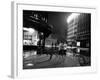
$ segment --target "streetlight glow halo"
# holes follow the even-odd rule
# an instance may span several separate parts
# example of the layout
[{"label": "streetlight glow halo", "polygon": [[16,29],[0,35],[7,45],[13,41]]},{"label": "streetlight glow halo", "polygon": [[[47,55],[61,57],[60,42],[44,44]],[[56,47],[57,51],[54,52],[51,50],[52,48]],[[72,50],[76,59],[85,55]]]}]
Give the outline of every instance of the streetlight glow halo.
[{"label": "streetlight glow halo", "polygon": [[71,20],[80,15],[79,13],[72,13],[69,17],[68,15],[67,22],[68,24]]}]

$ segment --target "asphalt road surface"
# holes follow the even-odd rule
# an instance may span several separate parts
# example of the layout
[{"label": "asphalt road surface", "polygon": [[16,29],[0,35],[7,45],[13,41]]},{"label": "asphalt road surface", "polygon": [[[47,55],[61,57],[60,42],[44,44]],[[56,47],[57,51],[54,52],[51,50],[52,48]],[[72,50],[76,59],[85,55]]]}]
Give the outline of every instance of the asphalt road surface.
[{"label": "asphalt road surface", "polygon": [[50,54],[46,55],[48,54],[36,55],[32,55],[25,58],[24,57],[23,64],[23,69],[29,69],[44,68],[49,68],[64,67],[75,67],[80,66],[80,64],[77,57],[73,57],[71,54],[71,53],[66,54],[68,55],[63,55],[53,54],[51,58],[50,60],[50,56],[51,56]]}]

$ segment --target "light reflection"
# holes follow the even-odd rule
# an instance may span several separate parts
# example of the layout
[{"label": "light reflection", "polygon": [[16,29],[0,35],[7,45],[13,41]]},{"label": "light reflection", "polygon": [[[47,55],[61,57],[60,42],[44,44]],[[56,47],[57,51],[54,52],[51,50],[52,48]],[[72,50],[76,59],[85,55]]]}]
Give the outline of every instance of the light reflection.
[{"label": "light reflection", "polygon": [[30,63],[28,63],[27,66],[34,66],[34,64]]}]

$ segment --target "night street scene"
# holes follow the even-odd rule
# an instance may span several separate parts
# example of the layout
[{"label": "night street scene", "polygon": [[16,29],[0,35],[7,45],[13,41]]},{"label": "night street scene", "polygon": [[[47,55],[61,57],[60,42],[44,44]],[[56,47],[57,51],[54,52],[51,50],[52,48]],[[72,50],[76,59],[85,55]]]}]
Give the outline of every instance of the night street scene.
[{"label": "night street scene", "polygon": [[63,12],[43,11],[27,10],[23,10],[23,49],[23,69],[32,69],[51,68],[55,68],[74,67],[82,67],[91,66],[91,14],[89,13],[85,13],[67,12]]}]

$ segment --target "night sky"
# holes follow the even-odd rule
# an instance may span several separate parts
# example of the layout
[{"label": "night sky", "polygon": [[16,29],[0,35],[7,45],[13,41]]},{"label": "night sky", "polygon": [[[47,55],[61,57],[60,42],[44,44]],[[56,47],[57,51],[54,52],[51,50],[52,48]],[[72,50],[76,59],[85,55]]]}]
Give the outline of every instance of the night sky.
[{"label": "night sky", "polygon": [[62,40],[66,39],[66,35],[67,25],[67,21],[66,21],[68,16],[69,16],[70,13],[58,12],[49,12],[48,15],[48,23],[53,25],[54,29],[53,27],[53,38],[57,38],[58,40]]}]

